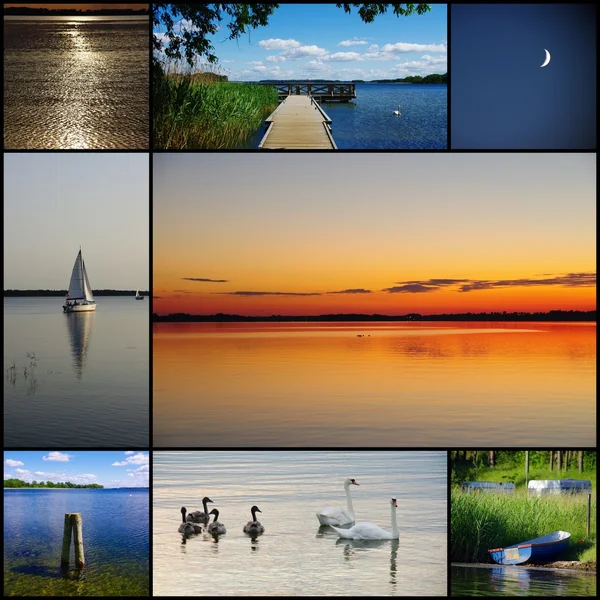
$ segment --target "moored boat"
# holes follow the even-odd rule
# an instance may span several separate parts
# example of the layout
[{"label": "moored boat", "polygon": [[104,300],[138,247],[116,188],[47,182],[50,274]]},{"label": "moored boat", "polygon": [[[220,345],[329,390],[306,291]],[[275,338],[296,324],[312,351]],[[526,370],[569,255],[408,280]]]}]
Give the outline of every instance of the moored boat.
[{"label": "moored boat", "polygon": [[144,300],[144,296],[140,295],[139,292],[139,286],[136,290],[135,300]]},{"label": "moored boat", "polygon": [[559,530],[541,537],[503,548],[492,549],[488,551],[491,557],[496,563],[506,565],[514,565],[528,563],[538,564],[552,562],[563,552],[568,548],[571,535],[570,533]]},{"label": "moored boat", "polygon": [[72,273],[66,300],[62,310],[66,313],[96,311],[96,304],[88,278],[84,262],[82,256],[81,247],[76,258]]}]

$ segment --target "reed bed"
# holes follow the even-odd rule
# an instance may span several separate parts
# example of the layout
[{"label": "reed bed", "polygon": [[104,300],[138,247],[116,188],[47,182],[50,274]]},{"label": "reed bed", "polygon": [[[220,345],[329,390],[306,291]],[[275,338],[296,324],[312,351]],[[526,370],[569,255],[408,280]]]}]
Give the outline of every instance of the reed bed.
[{"label": "reed bed", "polygon": [[591,518],[591,537],[587,539],[586,527],[587,519],[587,495],[555,495],[536,497],[528,497],[525,490],[518,490],[515,495],[508,495],[488,493],[478,494],[464,492],[454,487],[451,493],[451,560],[455,562],[489,562],[488,549],[503,547],[544,535],[559,530],[571,532],[570,547],[561,560],[596,561],[596,495],[592,493]]},{"label": "reed bed", "polygon": [[210,72],[191,73],[156,71],[153,78],[153,147],[163,149],[227,149],[243,147],[259,128],[266,116],[275,109],[278,103],[278,94],[274,87],[223,81],[226,77]]}]

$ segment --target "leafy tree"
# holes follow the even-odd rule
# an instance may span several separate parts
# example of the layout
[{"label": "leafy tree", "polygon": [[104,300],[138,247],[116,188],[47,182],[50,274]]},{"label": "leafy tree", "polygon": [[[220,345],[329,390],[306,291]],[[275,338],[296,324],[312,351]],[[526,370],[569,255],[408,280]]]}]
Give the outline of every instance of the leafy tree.
[{"label": "leafy tree", "polygon": [[[209,63],[215,63],[219,60],[214,52],[215,48],[207,37],[218,31],[224,18],[229,17],[227,40],[237,39],[248,31],[268,24],[268,18],[278,9],[279,4],[152,4],[152,19],[153,27],[164,25],[166,29],[164,42],[158,35],[153,34],[153,46],[156,53],[163,49],[167,58],[180,60],[184,57],[191,67],[196,57],[205,57]],[[415,13],[420,15],[430,10],[430,5],[424,4],[336,4],[349,14],[356,8],[361,19],[366,23],[372,22],[378,15],[385,14],[390,6],[396,16],[407,16]],[[175,31],[176,22],[180,22],[179,31]],[[153,68],[159,68],[155,56]]]}]

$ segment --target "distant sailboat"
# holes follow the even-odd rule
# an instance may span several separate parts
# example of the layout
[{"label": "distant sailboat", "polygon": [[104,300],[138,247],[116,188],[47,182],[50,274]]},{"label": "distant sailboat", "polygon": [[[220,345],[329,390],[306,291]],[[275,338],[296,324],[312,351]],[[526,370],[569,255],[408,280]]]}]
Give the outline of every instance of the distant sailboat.
[{"label": "distant sailboat", "polygon": [[401,116],[401,107],[402,106],[398,105],[398,109],[397,111],[393,111],[393,113],[397,116]]},{"label": "distant sailboat", "polygon": [[135,299],[138,300],[144,300],[144,296],[140,295],[139,292],[139,288],[140,287],[136,288],[136,294]]},{"label": "distant sailboat", "polygon": [[96,310],[96,304],[88,278],[84,262],[82,256],[81,247],[76,258],[72,273],[66,300],[62,310],[66,313],[73,312],[93,311]]}]

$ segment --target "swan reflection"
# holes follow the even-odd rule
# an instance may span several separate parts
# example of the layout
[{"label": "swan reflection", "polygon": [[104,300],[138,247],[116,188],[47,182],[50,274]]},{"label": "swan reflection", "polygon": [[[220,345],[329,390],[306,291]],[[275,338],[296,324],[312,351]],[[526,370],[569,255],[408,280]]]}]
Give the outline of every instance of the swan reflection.
[{"label": "swan reflection", "polygon": [[345,562],[351,562],[359,559],[361,553],[371,550],[388,546],[390,547],[390,584],[394,587],[397,583],[397,558],[399,546],[399,539],[389,540],[354,540],[338,538],[336,542],[336,546],[343,546],[343,554]]},{"label": "swan reflection", "polygon": [[82,378],[83,373],[86,363],[88,350],[91,338],[93,326],[94,312],[76,312],[74,313],[66,313],[64,317],[67,323],[67,327],[73,361],[73,369],[78,379]]}]

